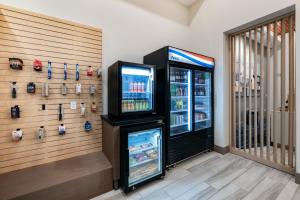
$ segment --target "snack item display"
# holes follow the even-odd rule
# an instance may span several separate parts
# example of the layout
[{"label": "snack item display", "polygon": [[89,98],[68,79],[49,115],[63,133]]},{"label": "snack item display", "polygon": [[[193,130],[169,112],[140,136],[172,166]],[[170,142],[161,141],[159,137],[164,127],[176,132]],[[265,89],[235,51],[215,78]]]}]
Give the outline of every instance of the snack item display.
[{"label": "snack item display", "polygon": [[12,82],[11,89],[12,94],[12,98],[16,98],[17,96],[17,87],[16,82]]},{"label": "snack item display", "polygon": [[36,91],[36,87],[35,83],[31,82],[30,81],[27,85],[27,93],[35,93]]},{"label": "snack item display", "polygon": [[15,130],[12,132],[12,140],[14,141],[18,141],[22,140],[23,136],[23,131],[19,128]]},{"label": "snack item display", "polygon": [[9,64],[11,69],[18,70],[22,70],[24,65],[23,62],[23,60],[19,58],[16,58],[12,57],[14,58],[9,58]]},{"label": "snack item display", "polygon": [[37,59],[35,59],[33,63],[33,69],[36,71],[42,71],[43,66],[41,61]]},{"label": "snack item display", "polygon": [[45,126],[40,126],[37,130],[37,139],[41,140],[45,138],[46,131],[44,127]]},{"label": "snack item display", "polygon": [[93,68],[90,66],[88,66],[87,72],[87,76],[93,76]]}]

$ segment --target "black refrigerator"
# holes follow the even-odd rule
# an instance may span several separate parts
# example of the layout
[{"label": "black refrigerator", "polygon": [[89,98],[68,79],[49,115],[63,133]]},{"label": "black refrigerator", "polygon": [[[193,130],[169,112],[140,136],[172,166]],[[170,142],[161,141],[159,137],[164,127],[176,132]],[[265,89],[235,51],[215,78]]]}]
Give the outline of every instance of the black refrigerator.
[{"label": "black refrigerator", "polygon": [[108,69],[108,115],[115,117],[135,117],[148,115],[152,115],[156,113],[155,106],[155,70],[154,66],[150,65],[140,64],[121,61],[118,61],[112,65]]},{"label": "black refrigerator", "polygon": [[163,121],[164,117],[156,115],[156,71],[155,66],[121,61],[118,61],[108,68],[108,113],[107,120],[115,128],[111,130],[119,130],[120,150],[120,178],[119,182],[124,192],[128,192],[155,179],[164,178],[165,170],[165,140],[164,125]]},{"label": "black refrigerator", "polygon": [[167,167],[172,166],[181,161],[202,152],[213,149],[214,139],[213,92],[214,59],[209,57],[172,47],[167,46],[145,56],[144,61],[145,64],[156,65],[157,72],[157,108],[157,113],[165,117],[166,133],[166,163]]},{"label": "black refrigerator", "polygon": [[158,123],[152,123],[146,124],[121,127],[121,168],[120,172],[121,182],[121,186],[125,193],[133,190],[138,187],[156,179],[164,178],[165,172],[164,131],[164,127],[163,123],[156,122]]}]

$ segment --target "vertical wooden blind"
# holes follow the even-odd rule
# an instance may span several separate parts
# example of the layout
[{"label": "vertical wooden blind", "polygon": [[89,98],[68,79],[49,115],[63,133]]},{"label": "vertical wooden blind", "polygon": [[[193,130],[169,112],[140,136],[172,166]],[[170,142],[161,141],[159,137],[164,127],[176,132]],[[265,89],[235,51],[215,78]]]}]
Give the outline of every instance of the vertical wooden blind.
[{"label": "vertical wooden blind", "polygon": [[231,151],[237,154],[290,173],[294,173],[295,160],[294,153],[295,123],[295,16],[293,13],[250,28],[246,30],[235,33],[229,35],[231,78],[231,134]]}]

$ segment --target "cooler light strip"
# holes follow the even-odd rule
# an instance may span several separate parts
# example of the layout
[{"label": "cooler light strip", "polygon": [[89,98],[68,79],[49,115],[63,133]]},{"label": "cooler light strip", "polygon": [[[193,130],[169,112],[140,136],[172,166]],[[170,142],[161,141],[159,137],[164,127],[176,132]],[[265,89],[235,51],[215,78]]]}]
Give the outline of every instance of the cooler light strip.
[{"label": "cooler light strip", "polygon": [[173,48],[169,48],[169,59],[175,61],[186,63],[193,64],[210,68],[213,68],[214,66],[214,62],[211,58],[196,54],[192,54],[192,53],[177,49]]},{"label": "cooler light strip", "polygon": [[125,66],[127,67],[122,67],[122,74],[131,75],[149,76],[151,75],[151,74],[150,70],[138,68],[136,67],[129,67]]},{"label": "cooler light strip", "polygon": [[[191,130],[191,111],[190,113],[191,109],[191,88],[190,89],[189,87],[188,91],[188,128],[190,132]],[[189,69],[188,74],[188,82],[190,83],[189,86],[190,87],[192,87],[191,86],[191,72]]]}]

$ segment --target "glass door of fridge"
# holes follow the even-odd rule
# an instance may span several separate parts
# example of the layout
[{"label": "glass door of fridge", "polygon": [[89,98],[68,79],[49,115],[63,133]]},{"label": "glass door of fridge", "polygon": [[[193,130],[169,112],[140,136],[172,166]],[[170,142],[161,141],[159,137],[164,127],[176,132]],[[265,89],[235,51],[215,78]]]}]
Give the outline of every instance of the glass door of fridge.
[{"label": "glass door of fridge", "polygon": [[128,138],[129,163],[129,175],[128,186],[130,187],[137,184],[145,181],[162,173],[162,128],[154,128],[156,129],[151,129],[137,132],[129,133]]},{"label": "glass door of fridge", "polygon": [[148,67],[142,68],[144,67],[138,67],[122,66],[121,74],[122,76],[122,113],[136,112],[151,111],[153,110],[153,93],[154,93],[153,89],[154,85],[153,78],[153,68]]},{"label": "glass door of fridge", "polygon": [[207,128],[210,128],[212,124],[212,104],[211,106],[212,101],[211,80],[211,73],[209,72],[199,71],[195,70],[194,83],[194,93],[195,103],[194,107],[195,113],[194,119],[195,117],[195,130],[199,130]]},{"label": "glass door of fridge", "polygon": [[183,68],[170,67],[170,97],[171,95],[170,103],[170,136],[173,136],[185,133],[191,131],[191,115],[192,117],[191,110],[192,110],[191,103],[191,70]]}]

